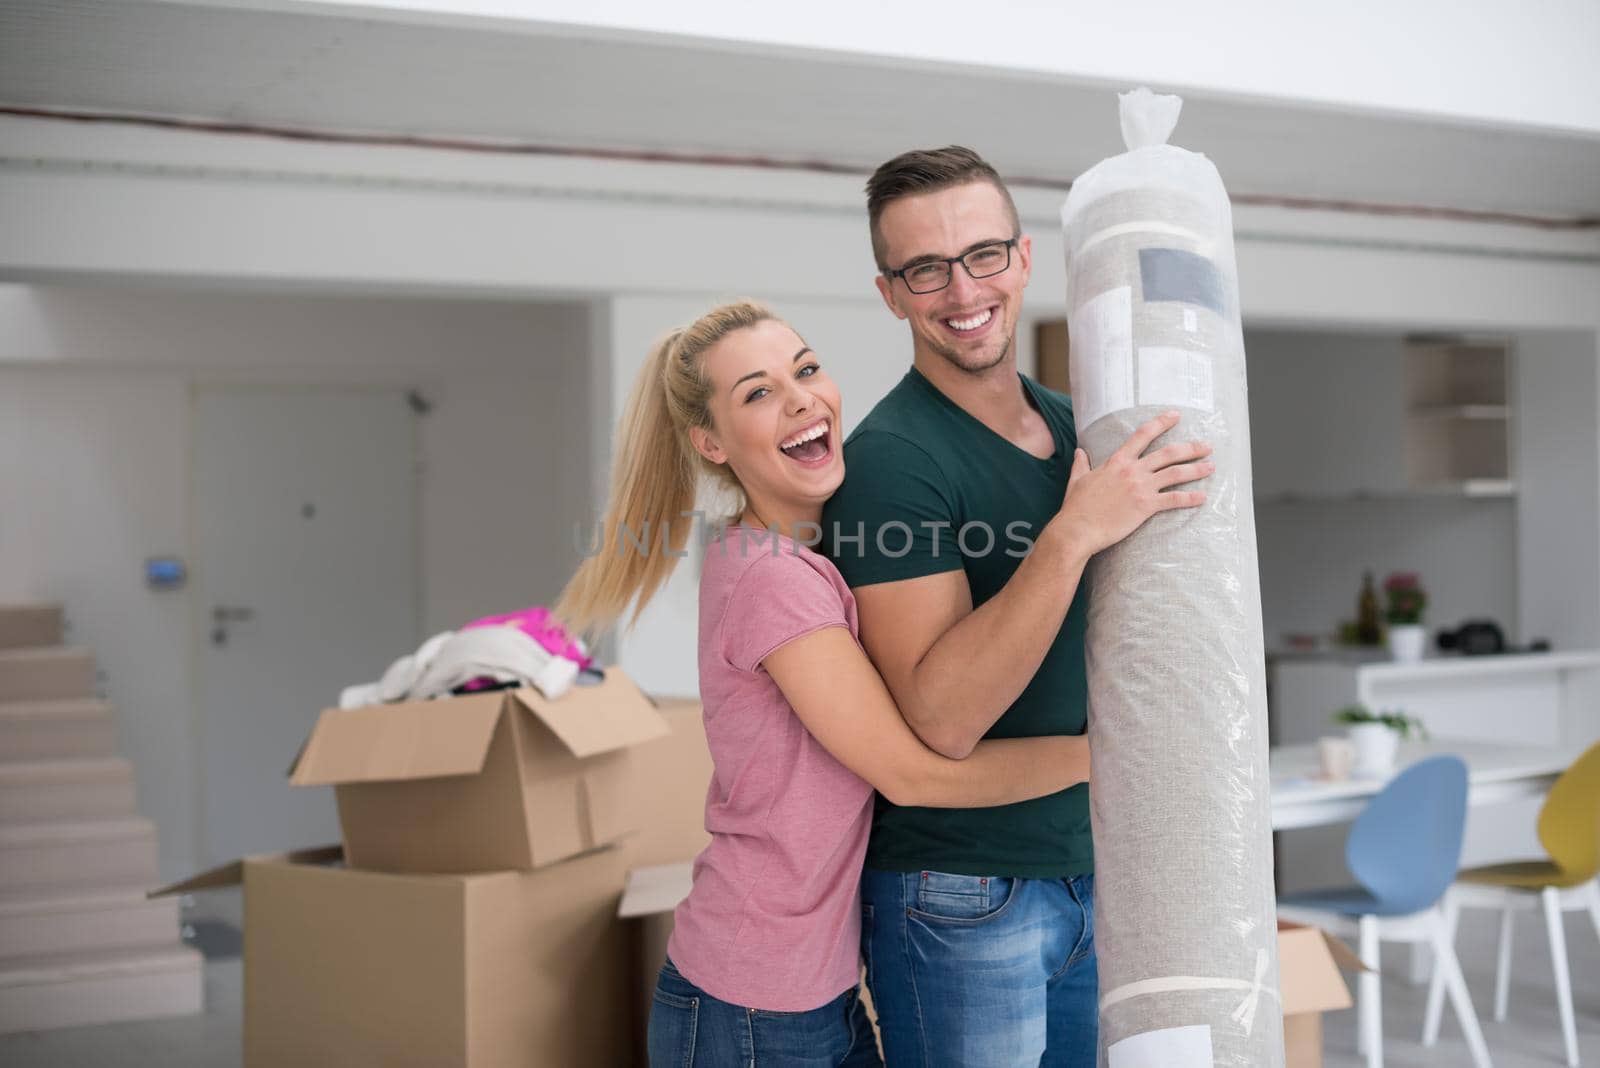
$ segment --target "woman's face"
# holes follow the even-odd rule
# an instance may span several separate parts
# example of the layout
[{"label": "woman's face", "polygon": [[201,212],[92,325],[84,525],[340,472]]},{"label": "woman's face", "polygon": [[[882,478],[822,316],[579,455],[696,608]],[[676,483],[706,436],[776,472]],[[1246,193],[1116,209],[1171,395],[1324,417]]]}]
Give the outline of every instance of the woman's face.
[{"label": "woman's face", "polygon": [[729,464],[757,511],[789,512],[817,508],[835,492],[843,478],[840,390],[822,368],[821,361],[787,324],[769,319],[730,334],[706,351],[704,368],[713,389],[709,404],[713,423],[711,430],[691,429],[691,438],[698,451],[712,462]]}]

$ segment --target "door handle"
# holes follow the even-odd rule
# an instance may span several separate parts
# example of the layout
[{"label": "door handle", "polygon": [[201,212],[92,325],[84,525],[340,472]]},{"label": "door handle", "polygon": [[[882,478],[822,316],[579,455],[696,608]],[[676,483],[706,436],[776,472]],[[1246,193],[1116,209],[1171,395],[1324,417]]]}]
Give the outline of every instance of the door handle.
[{"label": "door handle", "polygon": [[228,643],[228,623],[249,621],[254,617],[253,609],[246,606],[233,606],[219,605],[212,608],[213,628],[211,634],[213,646],[222,647]]}]

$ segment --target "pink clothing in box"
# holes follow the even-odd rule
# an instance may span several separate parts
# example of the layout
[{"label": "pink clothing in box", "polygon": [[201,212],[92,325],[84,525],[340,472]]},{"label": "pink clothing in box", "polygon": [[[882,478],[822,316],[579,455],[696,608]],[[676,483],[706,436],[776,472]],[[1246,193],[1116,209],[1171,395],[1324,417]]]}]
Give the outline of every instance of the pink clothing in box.
[{"label": "pink clothing in box", "polygon": [[733,527],[706,550],[700,587],[699,674],[707,739],[715,768],[706,803],[706,826],[713,839],[695,861],[693,890],[678,907],[667,953],[685,978],[716,998],[741,1006],[776,1011],[806,1011],[820,1007],[857,984],[860,928],[859,884],[871,821],[873,789],[829,754],[807,730],[761,663],[767,655],[795,639],[834,625],[858,632],[855,599],[832,563],[787,538],[774,536],[748,527]]}]

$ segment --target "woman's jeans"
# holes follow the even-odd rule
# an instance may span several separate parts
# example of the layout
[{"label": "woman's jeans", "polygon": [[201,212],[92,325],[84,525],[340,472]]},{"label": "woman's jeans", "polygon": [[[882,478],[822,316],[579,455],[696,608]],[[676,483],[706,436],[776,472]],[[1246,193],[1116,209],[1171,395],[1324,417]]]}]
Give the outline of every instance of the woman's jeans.
[{"label": "woman's jeans", "polygon": [[863,875],[863,951],[887,1063],[894,1068],[1096,1068],[1098,1032],[1097,964],[1093,936],[1093,875],[1040,879],[957,875],[934,872],[886,872],[868,868]]},{"label": "woman's jeans", "polygon": [[865,1068],[882,1065],[872,1030],[855,988],[817,1009],[799,1012],[780,1012],[740,1007],[711,997],[682,976],[669,959],[659,974],[649,1021],[648,1048],[650,1068]]}]

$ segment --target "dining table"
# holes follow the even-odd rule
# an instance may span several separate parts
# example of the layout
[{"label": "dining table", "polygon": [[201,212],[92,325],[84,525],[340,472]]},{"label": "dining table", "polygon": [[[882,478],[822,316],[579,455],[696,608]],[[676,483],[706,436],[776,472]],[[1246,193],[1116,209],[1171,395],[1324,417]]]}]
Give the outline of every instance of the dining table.
[{"label": "dining table", "polygon": [[[1435,738],[1400,743],[1393,769],[1387,775],[1330,780],[1322,776],[1317,745],[1311,744],[1276,746],[1269,750],[1272,828],[1276,832],[1336,825],[1354,820],[1370,800],[1395,775],[1408,766],[1429,757],[1448,754],[1460,757],[1467,766],[1469,819],[1473,808],[1542,799],[1562,772],[1583,752],[1583,746],[1510,744],[1479,740]],[[1405,978],[1414,985],[1426,982],[1431,973],[1432,953],[1426,946],[1416,944],[1406,956]],[[1532,860],[1543,853],[1528,826],[1526,856]],[[1324,857],[1323,868],[1341,866]],[[1328,843],[1313,843],[1319,850]],[[1280,861],[1287,851],[1280,848]]]},{"label": "dining table", "polygon": [[1345,778],[1334,782],[1322,777],[1316,744],[1277,746],[1269,751],[1272,824],[1274,832],[1352,821],[1391,777],[1409,765],[1432,756],[1448,754],[1460,757],[1467,766],[1469,781],[1468,806],[1477,806],[1544,797],[1555,780],[1582,752],[1582,746],[1511,745],[1490,741],[1435,739],[1400,743],[1393,772],[1385,776]]}]

